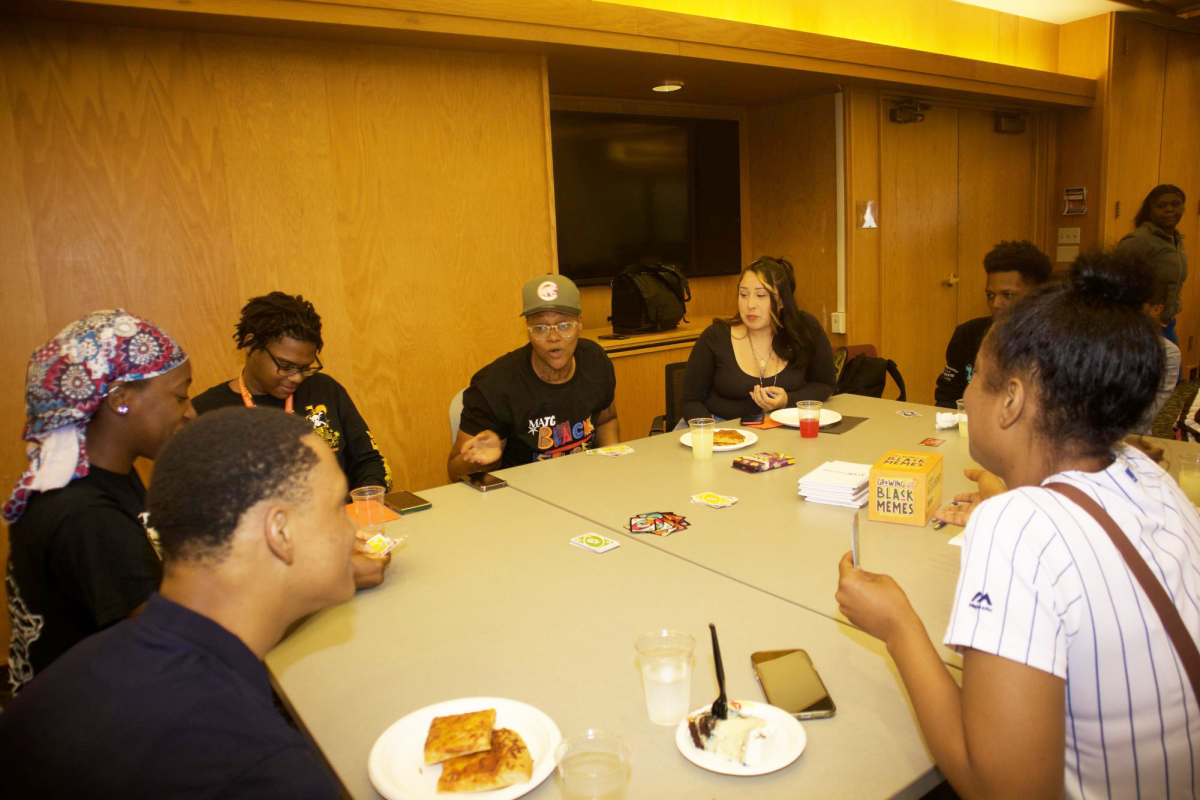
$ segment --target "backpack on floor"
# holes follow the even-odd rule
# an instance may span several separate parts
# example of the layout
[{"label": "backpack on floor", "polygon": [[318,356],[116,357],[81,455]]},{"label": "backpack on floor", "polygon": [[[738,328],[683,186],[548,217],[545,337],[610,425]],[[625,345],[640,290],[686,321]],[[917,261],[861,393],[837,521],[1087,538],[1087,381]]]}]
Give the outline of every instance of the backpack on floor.
[{"label": "backpack on floor", "polygon": [[674,266],[661,264],[636,264],[627,267],[612,280],[612,324],[614,333],[627,335],[659,332],[677,327],[686,314],[686,302],[691,300],[690,289],[687,278]]}]

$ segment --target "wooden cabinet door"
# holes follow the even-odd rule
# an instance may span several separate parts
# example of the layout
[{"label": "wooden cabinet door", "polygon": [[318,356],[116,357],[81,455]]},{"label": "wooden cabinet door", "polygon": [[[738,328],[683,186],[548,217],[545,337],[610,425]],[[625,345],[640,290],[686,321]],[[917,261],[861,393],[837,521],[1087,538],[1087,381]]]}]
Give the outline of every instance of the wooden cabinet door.
[{"label": "wooden cabinet door", "polygon": [[932,403],[935,381],[944,366],[945,347],[957,323],[958,288],[946,279],[958,275],[958,109],[936,106],[926,111],[923,123],[899,124],[886,121],[886,110],[881,132],[881,318],[882,328],[881,355],[896,362],[906,383],[910,402]]}]

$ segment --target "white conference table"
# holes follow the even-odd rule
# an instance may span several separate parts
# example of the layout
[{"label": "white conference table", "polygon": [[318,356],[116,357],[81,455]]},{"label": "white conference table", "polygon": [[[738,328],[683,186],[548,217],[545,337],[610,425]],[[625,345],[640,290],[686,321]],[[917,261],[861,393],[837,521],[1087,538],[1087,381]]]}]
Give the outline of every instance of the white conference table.
[{"label": "white conference table", "polygon": [[[652,547],[832,619],[840,619],[835,598],[839,559],[849,550],[852,509],[807,502],[797,494],[798,479],[831,459],[874,465],[889,449],[936,453],[943,455],[943,506],[975,485],[963,477],[963,469],[979,466],[969,458],[968,443],[956,430],[935,431],[935,407],[843,394],[830,399],[825,406],[846,415],[869,418],[843,434],[821,434],[815,439],[802,439],[795,428],[752,429],[759,441],[740,450],[715,452],[711,460],[697,461],[676,431],[630,442],[635,452],[621,457],[577,456],[497,471],[512,487],[585,518],[608,531]],[[903,587],[946,663],[961,667],[961,655],[940,645],[948,623],[960,565],[961,548],[947,543],[963,529],[869,522],[865,507],[860,517],[860,553],[864,570],[890,574]],[[625,527],[632,515],[665,510],[686,516],[689,529],[666,537],[649,534],[630,534]],[[775,450],[796,457],[794,465],[762,473],[747,473],[730,467],[737,456]],[[721,510],[691,503],[690,497],[707,490],[738,497],[739,503]],[[938,448],[919,445],[929,437],[946,440]],[[906,408],[922,416],[906,418],[895,413]],[[738,427],[734,421],[718,427]]]},{"label": "white conference table", "polygon": [[[376,798],[366,767],[373,743],[393,722],[425,705],[461,697],[492,696],[527,702],[551,716],[566,737],[592,727],[615,731],[628,739],[633,751],[629,797],[919,797],[940,781],[917,727],[906,693],[882,645],[859,631],[663,552],[622,539],[622,547],[600,555],[569,545],[569,538],[596,529],[583,519],[510,488],[482,494],[461,484],[422,492],[434,507],[389,524],[389,533],[411,537],[394,554],[385,584],[307,619],[269,654],[266,663],[278,692],[328,760],[351,798]],[[653,724],[647,716],[632,642],[640,632],[665,627],[689,631],[697,640],[691,706],[707,705],[717,694],[707,624],[712,621],[720,634],[730,699],[763,699],[748,660],[755,650],[798,647],[807,649],[838,707],[835,718],[803,722],[809,743],[798,761],[775,773],[748,779],[715,774],[690,764],[675,748],[674,729]],[[553,776],[530,794],[534,797],[559,797]]]}]

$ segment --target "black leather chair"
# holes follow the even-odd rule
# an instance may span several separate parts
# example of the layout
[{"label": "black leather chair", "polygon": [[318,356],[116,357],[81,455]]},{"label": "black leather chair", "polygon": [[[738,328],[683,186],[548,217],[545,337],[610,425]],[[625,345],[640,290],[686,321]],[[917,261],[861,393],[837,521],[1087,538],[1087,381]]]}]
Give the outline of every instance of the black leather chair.
[{"label": "black leather chair", "polygon": [[654,420],[649,435],[654,435],[668,432],[674,429],[682,415],[681,404],[682,385],[687,362],[676,362],[665,365],[665,404],[666,414],[657,416]]}]

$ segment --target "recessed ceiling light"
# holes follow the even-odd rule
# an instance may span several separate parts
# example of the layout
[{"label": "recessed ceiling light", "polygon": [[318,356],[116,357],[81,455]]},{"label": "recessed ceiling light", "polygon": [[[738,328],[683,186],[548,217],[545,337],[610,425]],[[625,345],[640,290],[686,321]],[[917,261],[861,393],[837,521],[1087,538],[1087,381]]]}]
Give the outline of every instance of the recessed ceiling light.
[{"label": "recessed ceiling light", "polygon": [[653,87],[653,91],[667,93],[676,91],[681,89],[684,85],[683,81],[677,80],[665,80],[660,84]]}]

